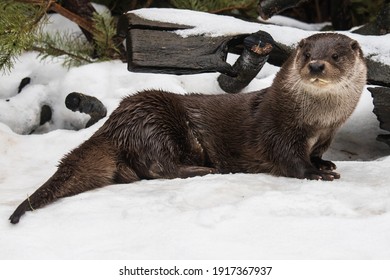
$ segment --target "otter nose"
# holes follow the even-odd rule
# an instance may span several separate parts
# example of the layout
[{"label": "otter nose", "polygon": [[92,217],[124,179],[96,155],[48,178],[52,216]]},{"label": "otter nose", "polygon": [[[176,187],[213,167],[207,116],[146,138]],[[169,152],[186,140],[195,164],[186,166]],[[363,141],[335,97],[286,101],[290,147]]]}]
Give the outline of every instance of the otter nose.
[{"label": "otter nose", "polygon": [[311,73],[314,74],[319,74],[323,72],[325,68],[325,64],[322,62],[317,61],[313,62],[310,62],[308,66]]}]

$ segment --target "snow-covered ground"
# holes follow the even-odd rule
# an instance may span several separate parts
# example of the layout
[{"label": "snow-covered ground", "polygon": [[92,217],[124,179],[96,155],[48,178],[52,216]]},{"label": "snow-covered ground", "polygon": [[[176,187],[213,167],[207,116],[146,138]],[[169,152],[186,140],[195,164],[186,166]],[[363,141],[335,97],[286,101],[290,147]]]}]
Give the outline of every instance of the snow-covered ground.
[{"label": "snow-covered ground", "polygon": [[[27,213],[17,225],[10,225],[8,218],[21,201],[31,194],[55,172],[56,165],[62,156],[92,135],[103,123],[105,119],[87,129],[81,129],[88,120],[88,116],[65,109],[64,100],[68,93],[75,91],[96,96],[107,106],[109,112],[113,111],[122,97],[144,89],[157,88],[179,93],[198,92],[213,94],[221,91],[216,80],[218,73],[182,76],[155,74],[129,73],[126,64],[116,61],[86,65],[68,70],[61,66],[61,59],[40,61],[33,52],[20,57],[10,74],[2,74],[0,81],[0,259],[390,259],[390,148],[374,139],[381,132],[373,110],[371,95],[365,90],[358,108],[338,134],[326,157],[336,162],[342,179],[331,182],[313,181],[275,177],[265,174],[246,174],[214,175],[185,179],[140,181],[132,184],[113,185],[64,199],[36,211]],[[286,43],[294,42],[313,33],[288,27],[276,27],[244,22],[232,18],[185,11],[157,10],[137,11],[143,16],[195,25],[185,36],[197,33],[207,34],[250,33],[262,29]],[[390,59],[389,47],[390,36],[372,37],[352,36],[362,44],[364,51],[388,63]],[[245,91],[256,90],[270,85],[278,68],[267,64]],[[42,103],[53,107],[53,119],[51,123],[37,129],[35,134],[21,135],[35,129],[36,118]],[[20,80],[28,76],[33,80],[19,95],[17,91]],[[53,23],[48,29],[59,26],[76,27],[53,16]]]}]

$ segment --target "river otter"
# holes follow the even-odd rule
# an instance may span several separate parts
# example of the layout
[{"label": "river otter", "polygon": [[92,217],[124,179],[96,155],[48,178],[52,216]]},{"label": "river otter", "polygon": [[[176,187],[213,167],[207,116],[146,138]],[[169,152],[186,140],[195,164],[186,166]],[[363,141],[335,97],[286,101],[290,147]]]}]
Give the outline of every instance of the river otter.
[{"label": "river otter", "polygon": [[350,115],[356,106],[366,81],[366,66],[358,43],[346,36],[332,33],[314,35],[302,40],[277,74],[271,87],[257,92],[236,94],[206,95],[197,94],[179,95],[163,91],[149,90],[124,98],[102,127],[90,138],[63,158],[55,174],[18,207],[9,219],[14,225],[26,211],[37,209],[57,199],[115,183],[128,183],[143,179],[187,177],[200,176],[212,173],[253,173],[266,172],[274,175],[319,180],[334,180],[341,176],[333,170],[337,167],[332,162],[323,160],[322,155],[328,148],[337,129]]}]

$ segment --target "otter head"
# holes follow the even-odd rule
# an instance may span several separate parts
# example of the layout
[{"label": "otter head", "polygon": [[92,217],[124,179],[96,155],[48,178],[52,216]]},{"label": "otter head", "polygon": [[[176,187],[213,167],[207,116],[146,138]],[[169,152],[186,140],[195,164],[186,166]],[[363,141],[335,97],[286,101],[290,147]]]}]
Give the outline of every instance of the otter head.
[{"label": "otter head", "polygon": [[298,71],[301,78],[301,82],[307,86],[320,88],[322,89],[341,86],[346,82],[350,83],[354,78],[356,74],[360,75],[363,79],[365,84],[366,74],[366,70],[362,52],[358,42],[344,35],[333,33],[319,33],[302,40],[299,44],[295,55],[294,68]]}]

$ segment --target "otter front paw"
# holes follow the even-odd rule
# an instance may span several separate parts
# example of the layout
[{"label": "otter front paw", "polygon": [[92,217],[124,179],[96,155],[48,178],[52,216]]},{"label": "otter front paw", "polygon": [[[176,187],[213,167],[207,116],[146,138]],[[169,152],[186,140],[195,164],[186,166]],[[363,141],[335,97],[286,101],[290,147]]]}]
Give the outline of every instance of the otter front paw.
[{"label": "otter front paw", "polygon": [[336,169],[337,168],[335,164],[333,162],[321,159],[320,157],[312,157],[311,160],[312,164],[318,169],[320,170],[324,170],[331,171]]},{"label": "otter front paw", "polygon": [[326,170],[309,170],[305,172],[304,176],[306,179],[315,180],[333,181],[334,179],[338,179],[340,178],[340,174],[338,173]]}]

